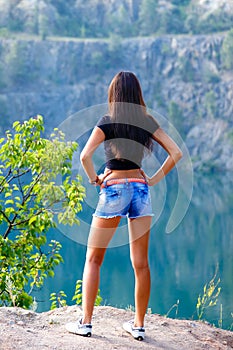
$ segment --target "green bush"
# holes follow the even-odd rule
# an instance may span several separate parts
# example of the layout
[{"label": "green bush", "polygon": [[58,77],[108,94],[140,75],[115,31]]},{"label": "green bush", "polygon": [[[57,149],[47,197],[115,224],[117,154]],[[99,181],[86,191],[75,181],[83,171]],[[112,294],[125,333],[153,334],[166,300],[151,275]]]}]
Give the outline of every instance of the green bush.
[{"label": "green bush", "polygon": [[7,131],[5,138],[0,139],[1,146],[0,153],[0,224],[1,228],[0,243],[0,305],[28,307],[33,303],[32,293],[35,288],[42,286],[45,278],[49,276],[54,276],[54,268],[63,261],[60,254],[61,244],[55,240],[48,242],[46,234],[50,228],[56,227],[55,219],[60,223],[72,225],[79,222],[76,215],[82,208],[81,204],[84,197],[84,189],[80,182],[81,180],[79,176],[71,180],[72,157],[77,147],[77,143],[65,142],[63,133],[56,129],[49,140],[41,137],[44,130],[42,117],[38,116],[22,123],[14,122],[12,132]]},{"label": "green bush", "polygon": [[[50,301],[52,301],[50,309],[55,309],[57,308],[66,306],[67,304],[66,300],[67,296],[64,292],[65,291],[61,291],[57,293],[51,293],[50,296]],[[76,282],[76,286],[74,295],[71,300],[76,302],[76,305],[81,305],[82,303],[82,290],[81,292],[82,286],[82,280],[77,280]],[[100,289],[98,289],[98,291],[95,302],[94,306],[100,306],[103,299],[102,298],[100,295]]]}]

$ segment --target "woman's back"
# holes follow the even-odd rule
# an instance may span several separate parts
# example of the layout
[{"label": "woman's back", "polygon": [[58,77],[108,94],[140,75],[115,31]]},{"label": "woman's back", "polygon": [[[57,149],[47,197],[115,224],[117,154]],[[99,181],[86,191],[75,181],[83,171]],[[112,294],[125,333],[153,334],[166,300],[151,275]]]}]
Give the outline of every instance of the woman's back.
[{"label": "woman's back", "polygon": [[117,118],[113,118],[107,115],[100,119],[97,125],[105,134],[105,141],[104,143],[107,166],[108,169],[115,170],[124,170],[137,169],[141,167],[142,160],[147,150],[152,150],[152,134],[160,127],[153,117],[146,115],[139,110],[137,110],[139,106],[127,106],[127,113]]}]

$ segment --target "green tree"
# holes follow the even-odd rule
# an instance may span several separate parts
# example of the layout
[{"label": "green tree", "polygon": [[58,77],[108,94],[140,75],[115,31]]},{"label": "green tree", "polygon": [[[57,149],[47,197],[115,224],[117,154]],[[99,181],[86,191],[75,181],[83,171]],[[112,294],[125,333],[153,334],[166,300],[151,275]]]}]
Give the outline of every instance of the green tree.
[{"label": "green tree", "polygon": [[160,17],[160,23],[158,31],[161,33],[183,33],[186,31],[185,26],[186,14],[185,10],[181,7],[175,6],[174,5],[172,9],[168,11],[168,10],[163,12]]},{"label": "green tree", "polygon": [[158,0],[142,0],[141,7],[140,6],[139,16],[140,34],[145,35],[149,35],[156,32],[158,30],[159,26],[159,17],[157,13],[157,10]]},{"label": "green tree", "polygon": [[72,225],[79,222],[76,215],[82,208],[81,204],[85,194],[78,175],[74,180],[71,176],[72,158],[77,147],[76,143],[64,141],[64,134],[56,129],[49,140],[41,137],[44,130],[43,119],[40,115],[22,123],[17,122],[13,123],[13,132],[7,131],[5,138],[0,139],[2,146],[0,150],[0,273],[0,305],[17,306],[28,308],[33,302],[31,294],[36,287],[42,287],[45,277],[54,276],[54,267],[63,261],[59,252],[61,247],[60,243],[55,240],[47,241],[46,234],[50,228],[56,227],[56,219],[59,223]]},{"label": "green tree", "polygon": [[221,55],[224,68],[229,69],[229,70],[233,69],[233,29],[231,29],[227,34],[223,42],[222,48],[221,51]]},{"label": "green tree", "polygon": [[133,24],[131,21],[129,14],[126,8],[122,5],[120,5],[116,11],[112,14],[108,16],[109,18],[109,27],[113,30],[109,31],[117,35],[124,37],[132,36],[134,31]]}]

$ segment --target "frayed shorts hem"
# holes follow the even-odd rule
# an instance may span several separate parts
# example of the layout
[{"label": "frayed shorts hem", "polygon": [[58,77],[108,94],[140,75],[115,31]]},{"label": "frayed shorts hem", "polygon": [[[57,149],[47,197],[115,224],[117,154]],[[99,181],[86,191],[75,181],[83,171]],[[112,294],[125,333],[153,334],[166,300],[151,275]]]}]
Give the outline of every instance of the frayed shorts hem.
[{"label": "frayed shorts hem", "polygon": [[99,199],[96,210],[94,211],[93,216],[103,218],[126,217],[134,219],[145,216],[153,216],[153,214],[149,189],[147,184],[135,182],[126,183],[119,184],[113,184],[109,186],[102,188],[99,194]]},{"label": "frayed shorts hem", "polygon": [[136,216],[131,216],[118,214],[112,215],[101,215],[94,213],[93,216],[94,217],[108,219],[119,217],[124,218],[126,217],[130,219],[134,219],[142,217],[148,217],[146,216],[152,217],[155,215],[153,214],[147,214]]}]

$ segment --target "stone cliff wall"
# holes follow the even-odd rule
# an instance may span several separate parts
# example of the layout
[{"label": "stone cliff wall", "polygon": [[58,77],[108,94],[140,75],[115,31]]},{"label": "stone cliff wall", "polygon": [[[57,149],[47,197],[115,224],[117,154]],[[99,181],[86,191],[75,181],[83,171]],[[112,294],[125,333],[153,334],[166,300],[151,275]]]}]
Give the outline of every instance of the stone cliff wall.
[{"label": "stone cliff wall", "polygon": [[0,107],[1,119],[0,126],[3,130],[14,120],[27,118],[32,115],[43,114],[48,129],[58,126],[67,117],[82,109],[93,105],[107,102],[107,89],[113,75],[122,69],[135,71],[141,82],[145,99],[149,107],[167,117],[180,133],[185,140],[195,161],[197,166],[209,170],[233,169],[233,161],[230,157],[233,140],[232,123],[233,101],[233,72],[224,70],[221,58],[221,49],[225,34],[218,34],[207,36],[193,36],[185,35],[124,39],[115,38],[110,39],[60,40],[50,39],[44,40],[0,39]]}]

